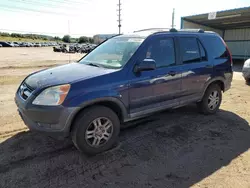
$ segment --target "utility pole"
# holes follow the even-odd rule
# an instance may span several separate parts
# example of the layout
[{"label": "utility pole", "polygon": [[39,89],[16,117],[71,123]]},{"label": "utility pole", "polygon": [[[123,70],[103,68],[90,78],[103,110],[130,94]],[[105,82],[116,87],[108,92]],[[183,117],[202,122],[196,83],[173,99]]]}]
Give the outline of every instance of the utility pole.
[{"label": "utility pole", "polygon": [[[68,34],[70,37],[70,20],[68,20]],[[71,61],[71,55],[70,52],[68,58],[69,56],[69,64]],[[66,48],[69,52],[69,45],[68,47],[69,43]]]},{"label": "utility pole", "polygon": [[70,20],[68,20],[68,35],[70,35]]},{"label": "utility pole", "polygon": [[172,23],[171,28],[174,28],[175,27],[174,23],[175,17],[175,8],[173,8],[172,17]]},{"label": "utility pole", "polygon": [[119,34],[121,34],[121,0],[119,0],[118,7],[118,11],[117,9],[118,13],[118,22]]}]

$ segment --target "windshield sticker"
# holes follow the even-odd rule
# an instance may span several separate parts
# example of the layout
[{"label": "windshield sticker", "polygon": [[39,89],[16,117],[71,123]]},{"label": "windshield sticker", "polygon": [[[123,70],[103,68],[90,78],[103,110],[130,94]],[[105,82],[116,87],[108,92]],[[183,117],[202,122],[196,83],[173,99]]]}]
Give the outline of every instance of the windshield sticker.
[{"label": "windshield sticker", "polygon": [[144,39],[136,38],[132,38],[127,40],[129,41],[127,42],[143,42]]}]

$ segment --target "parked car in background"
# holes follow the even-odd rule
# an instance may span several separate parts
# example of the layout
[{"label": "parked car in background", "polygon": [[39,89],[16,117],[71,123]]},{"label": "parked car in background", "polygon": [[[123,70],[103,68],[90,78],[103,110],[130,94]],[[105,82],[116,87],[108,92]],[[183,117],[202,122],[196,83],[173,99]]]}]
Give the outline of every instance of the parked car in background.
[{"label": "parked car in background", "polygon": [[30,47],[30,44],[27,42],[23,42],[23,47]]},{"label": "parked car in background", "polygon": [[54,46],[53,49],[54,52],[61,52],[62,51],[60,46]]},{"label": "parked car in background", "polygon": [[18,47],[20,47],[20,42],[12,42]]},{"label": "parked car in background", "polygon": [[12,47],[8,42],[0,41],[0,43],[2,46],[3,47]]},{"label": "parked car in background", "polygon": [[13,42],[6,42],[10,45],[12,46],[10,47],[19,47],[19,45]]},{"label": "parked car in background", "polygon": [[0,44],[0,47],[2,47],[2,44]]},{"label": "parked car in background", "polygon": [[199,110],[205,114],[213,114],[217,112],[222,100],[222,93],[230,88],[233,74],[232,67],[232,58],[224,41],[218,34],[201,30],[180,30],[173,29],[166,31],[151,31],[147,33],[139,32],[132,35],[121,35],[107,40],[77,62],[37,72],[28,76],[23,81],[16,92],[15,101],[21,116],[26,125],[32,130],[71,137],[76,147],[81,151],[88,154],[96,154],[111,148],[117,141],[120,130],[120,126],[127,122],[150,115],[155,112],[170,108],[175,108],[193,103],[197,104]]},{"label": "parked car in background", "polygon": [[250,82],[250,59],[247,59],[244,64],[243,67],[242,71],[243,75],[243,76],[247,82]]},{"label": "parked car in background", "polygon": [[34,47],[41,47],[42,45],[41,44],[37,42],[38,43],[34,43]]},{"label": "parked car in background", "polygon": [[2,45],[2,47],[44,47],[53,46],[57,46],[57,43],[55,42],[16,42],[4,41],[0,41],[0,42]]}]

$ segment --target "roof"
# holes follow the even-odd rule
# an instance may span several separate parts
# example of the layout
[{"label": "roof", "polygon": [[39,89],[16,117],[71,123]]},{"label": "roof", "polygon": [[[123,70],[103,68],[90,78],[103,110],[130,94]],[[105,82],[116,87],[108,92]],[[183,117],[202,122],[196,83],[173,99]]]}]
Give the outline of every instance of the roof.
[{"label": "roof", "polygon": [[202,25],[210,27],[217,29],[234,29],[241,28],[250,27],[250,7],[242,7],[244,8],[233,9],[221,11],[216,12],[216,18],[214,19],[208,19],[209,13],[202,14],[190,16],[182,17],[182,20],[185,20],[193,23]]},{"label": "roof", "polygon": [[116,36],[118,38],[126,37],[145,38],[151,35],[158,34],[167,34],[165,33],[172,34],[203,34],[201,35],[208,34],[216,34],[215,32],[211,31],[205,31],[201,29],[178,29],[178,30],[174,28],[170,29],[166,28],[151,28],[147,29],[144,29],[136,31],[135,31],[132,33],[125,34]]}]

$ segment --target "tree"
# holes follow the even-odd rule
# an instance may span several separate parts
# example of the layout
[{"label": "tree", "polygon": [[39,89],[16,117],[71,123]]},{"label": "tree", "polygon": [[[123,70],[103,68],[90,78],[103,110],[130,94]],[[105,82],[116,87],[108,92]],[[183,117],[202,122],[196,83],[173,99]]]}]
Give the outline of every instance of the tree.
[{"label": "tree", "polygon": [[70,35],[64,35],[62,39],[63,42],[70,43],[70,38],[71,40]]},{"label": "tree", "polygon": [[88,42],[88,37],[82,36],[81,36],[78,41],[78,43],[84,43]]},{"label": "tree", "polygon": [[11,37],[22,38],[23,38],[23,35],[18,33],[11,33]]},{"label": "tree", "polygon": [[89,43],[94,43],[94,39],[91,37],[89,37]]},{"label": "tree", "polygon": [[10,37],[9,36],[11,35],[8,33],[4,32],[0,32],[0,36]]},{"label": "tree", "polygon": [[55,35],[54,40],[61,40],[60,37],[56,36]]}]

